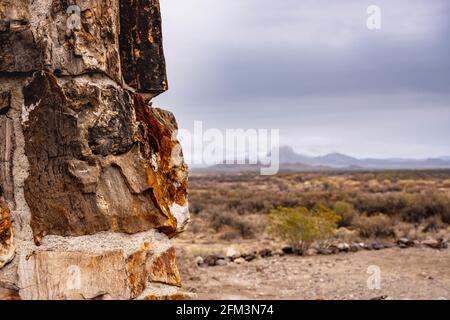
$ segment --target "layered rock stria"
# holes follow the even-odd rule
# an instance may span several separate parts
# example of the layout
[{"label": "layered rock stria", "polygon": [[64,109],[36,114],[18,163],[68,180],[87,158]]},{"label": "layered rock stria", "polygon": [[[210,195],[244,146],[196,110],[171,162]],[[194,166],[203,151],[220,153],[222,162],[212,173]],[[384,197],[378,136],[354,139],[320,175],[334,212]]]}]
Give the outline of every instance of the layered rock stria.
[{"label": "layered rock stria", "polygon": [[177,126],[174,116],[169,112],[152,106],[152,98],[168,89],[162,41],[160,7],[157,0],[0,0],[0,298],[15,299],[154,299],[180,298],[181,279],[177,268],[175,251],[169,239],[184,230],[189,219],[187,196],[187,167],[184,162],[180,145],[176,138]]}]

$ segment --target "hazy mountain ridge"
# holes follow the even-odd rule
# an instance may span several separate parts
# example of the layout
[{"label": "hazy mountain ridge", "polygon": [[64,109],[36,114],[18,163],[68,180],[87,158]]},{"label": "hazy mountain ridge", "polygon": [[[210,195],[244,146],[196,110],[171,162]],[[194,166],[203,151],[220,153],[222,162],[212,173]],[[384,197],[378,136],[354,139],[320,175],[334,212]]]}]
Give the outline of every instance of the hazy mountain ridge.
[{"label": "hazy mountain ridge", "polygon": [[[395,158],[388,158],[384,159],[370,158],[361,159],[335,152],[319,156],[310,156],[298,153],[291,146],[284,146],[279,149],[279,155],[280,171],[326,171],[338,169],[343,170],[356,170],[387,169],[396,170],[407,169],[411,170],[418,169],[450,169],[450,157],[445,157],[421,159]],[[193,171],[228,173],[229,172],[255,172],[260,170],[262,164],[220,164],[201,168],[192,168]]]},{"label": "hazy mountain ridge", "polygon": [[335,168],[357,167],[371,169],[419,169],[450,168],[450,157],[420,159],[394,158],[381,159],[371,158],[360,159],[336,152],[320,156],[307,156],[297,153],[290,147],[280,147],[280,164],[294,164],[299,163],[314,166],[325,166]]}]

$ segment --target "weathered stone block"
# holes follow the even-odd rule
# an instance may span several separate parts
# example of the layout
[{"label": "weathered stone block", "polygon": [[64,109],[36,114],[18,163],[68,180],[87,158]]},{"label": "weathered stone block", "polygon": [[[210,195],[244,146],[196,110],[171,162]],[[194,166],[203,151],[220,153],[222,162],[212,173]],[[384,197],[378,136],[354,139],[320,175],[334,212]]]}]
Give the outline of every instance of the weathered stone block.
[{"label": "weathered stone block", "polygon": [[118,82],[122,83],[122,74],[125,83],[139,92],[155,96],[167,90],[168,86],[162,40],[162,31],[159,0],[76,0],[72,1],[62,0],[46,0],[30,2],[26,0],[0,0],[0,72],[7,72],[11,73],[36,71],[44,69],[59,75],[81,75],[87,73],[101,72]]},{"label": "weathered stone block", "polygon": [[[84,235],[108,230],[129,233],[134,233],[156,228],[170,234],[176,233],[188,217],[174,216],[171,207],[185,205],[187,170],[182,160],[176,159],[178,143],[172,136],[177,127],[173,117],[145,105],[135,106],[131,95],[110,81],[93,84],[81,78],[61,82],[49,73],[37,73],[30,84],[24,88],[25,110],[24,123],[25,149],[30,165],[30,174],[25,183],[25,195],[32,214],[32,226],[36,242],[46,234],[67,235]],[[146,117],[136,116],[144,113]]]},{"label": "weathered stone block", "polygon": [[177,286],[181,286],[181,279],[176,260],[176,255],[175,248],[172,247],[158,256],[154,257],[151,263],[150,272],[150,277],[149,279],[153,282],[157,282]]},{"label": "weathered stone block", "polygon": [[28,257],[24,256],[20,257],[18,273],[20,278],[21,297],[26,300],[35,299],[104,299],[129,299],[129,292],[126,275],[125,260],[121,251],[117,250],[96,254],[91,254],[79,252],[58,252],[46,251],[38,252]]},{"label": "weathered stone block", "polygon": [[91,72],[101,72],[121,83],[121,76],[118,34],[119,34],[119,7],[118,0],[91,0],[87,1],[47,0],[30,2],[26,0],[0,0],[0,72],[30,72],[44,69],[60,75],[79,75]]},{"label": "weathered stone block", "polygon": [[30,20],[29,5],[27,0],[0,0],[0,72],[8,72],[12,73],[21,72],[28,72],[42,68],[42,60],[41,53],[35,40],[30,24]]},{"label": "weathered stone block", "polygon": [[186,300],[190,300],[190,298],[188,294],[181,292],[171,295],[165,295],[161,296],[151,295],[145,297],[144,300],[153,301],[169,301]]},{"label": "weathered stone block", "polygon": [[125,83],[139,92],[148,93],[153,97],[167,90],[168,86],[167,82],[165,61],[162,42],[162,31],[159,0],[120,0],[120,51],[121,55],[122,71]]},{"label": "weathered stone block", "polygon": [[159,1],[129,0],[0,0],[0,299],[143,299],[150,296],[161,297],[177,296],[181,280],[176,264],[175,251],[171,246],[169,238],[184,230],[189,219],[187,196],[187,170],[176,134],[177,126],[174,116],[169,112],[152,107],[151,98],[167,89],[164,57],[162,47]]},{"label": "weathered stone block", "polygon": [[132,296],[132,298],[135,298],[142,294],[148,283],[153,282],[177,286],[181,286],[181,277],[177,266],[175,250],[173,247],[159,254],[155,254],[151,249],[151,246],[140,250],[129,256],[127,260],[127,270]]}]

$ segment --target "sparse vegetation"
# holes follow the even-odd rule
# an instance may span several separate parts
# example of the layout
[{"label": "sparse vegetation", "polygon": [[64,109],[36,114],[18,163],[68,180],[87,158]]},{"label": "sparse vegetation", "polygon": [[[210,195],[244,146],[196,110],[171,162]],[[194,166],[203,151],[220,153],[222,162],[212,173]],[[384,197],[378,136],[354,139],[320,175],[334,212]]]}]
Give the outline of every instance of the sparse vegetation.
[{"label": "sparse vegetation", "polygon": [[333,209],[336,214],[340,216],[339,227],[347,227],[351,226],[355,216],[357,214],[352,204],[342,201],[338,201],[333,205]]},{"label": "sparse vegetation", "polygon": [[394,237],[395,235],[392,219],[387,216],[380,213],[372,216],[362,215],[356,217],[353,225],[359,232],[360,236],[364,238],[379,238]]},{"label": "sparse vegetation", "polygon": [[321,207],[330,208],[340,219],[338,226],[363,237],[372,237],[379,238],[392,236],[396,226],[402,224],[403,229],[415,229],[425,232],[437,232],[442,228],[447,228],[450,223],[450,170],[435,170],[433,171],[401,171],[302,173],[287,173],[269,177],[251,174],[204,176],[195,176],[190,178],[190,198],[193,221],[189,229],[203,233],[208,232],[213,236],[231,240],[242,238],[261,237],[267,226],[266,216],[278,208],[295,209],[301,207],[311,212]]},{"label": "sparse vegetation", "polygon": [[334,233],[337,227],[337,222],[341,219],[333,211],[320,205],[317,209],[309,210],[305,207],[291,208],[281,208],[273,209],[271,213],[268,217],[269,223],[268,232],[276,237],[278,237],[285,241],[295,248],[301,253],[305,252],[313,243],[323,241],[329,239]]},{"label": "sparse vegetation", "polygon": [[254,236],[254,229],[252,226],[252,224],[246,221],[240,216],[231,212],[218,212],[211,217],[210,222],[211,227],[216,231],[224,230],[226,232],[221,235],[222,239],[226,240],[230,240],[235,239],[240,237],[247,238]]}]

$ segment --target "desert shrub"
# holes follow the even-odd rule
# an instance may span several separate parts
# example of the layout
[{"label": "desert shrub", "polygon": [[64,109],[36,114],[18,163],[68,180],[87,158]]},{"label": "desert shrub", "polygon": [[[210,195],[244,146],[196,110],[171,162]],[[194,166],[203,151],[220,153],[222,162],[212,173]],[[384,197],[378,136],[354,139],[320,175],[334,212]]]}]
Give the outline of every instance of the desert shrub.
[{"label": "desert shrub", "polygon": [[358,231],[356,230],[351,230],[344,227],[341,227],[337,229],[334,235],[335,237],[336,238],[346,242],[353,242],[359,240],[358,233]]},{"label": "desert shrub", "polygon": [[189,229],[193,234],[197,234],[204,230],[203,229],[199,223],[198,224],[196,220],[193,216],[191,220],[190,219]]},{"label": "desert shrub", "polygon": [[301,252],[305,252],[310,247],[312,243],[323,241],[329,238],[334,234],[340,217],[331,210],[322,206],[311,211],[304,207],[290,208],[282,208],[273,209],[271,213],[268,217],[269,224],[268,229],[268,233],[285,241]]},{"label": "desert shrub", "polygon": [[217,212],[211,216],[210,225],[215,231],[219,231],[224,228],[227,229],[227,233],[233,233],[235,238],[235,232],[231,232],[230,228],[238,232],[242,237],[247,238],[254,236],[254,232],[252,224],[243,220],[238,214],[229,212]]},{"label": "desert shrub", "polygon": [[414,240],[418,239],[419,231],[418,225],[413,224],[406,222],[399,221],[395,226],[395,233],[398,238],[400,238],[404,237],[409,239]]},{"label": "desert shrub", "polygon": [[227,228],[219,235],[219,239],[229,241],[240,239],[242,238],[242,235],[240,231],[232,228],[230,227],[231,228]]},{"label": "desert shrub", "polygon": [[450,224],[450,200],[446,208],[446,210],[441,216],[442,223],[443,222],[447,224]]},{"label": "desert shrub", "polygon": [[434,217],[430,217],[424,221],[424,226],[422,232],[428,233],[429,232],[436,232],[440,229],[445,227],[442,221],[441,217],[437,216],[432,216]]},{"label": "desert shrub", "polygon": [[199,214],[204,208],[201,204],[201,202],[194,201],[196,202],[191,202],[189,205],[189,209],[190,213],[195,214]]},{"label": "desert shrub", "polygon": [[401,215],[404,221],[415,223],[419,223],[429,218],[434,216],[441,217],[442,221],[446,223],[450,223],[450,200],[446,197],[442,195],[436,194],[419,194],[415,195],[411,195],[408,200],[409,200],[407,206],[401,211]]},{"label": "desert shrub", "polygon": [[341,218],[338,224],[338,227],[348,227],[351,225],[354,218],[357,213],[353,205],[350,203],[342,201],[338,201],[333,205],[333,209],[335,213],[341,217]]},{"label": "desert shrub", "polygon": [[393,222],[391,218],[383,214],[380,213],[375,215],[370,216],[364,215],[358,216],[354,219],[353,226],[355,228],[358,230],[360,236],[366,238],[373,238],[371,237],[382,238],[391,237],[395,236],[395,232],[393,228]]},{"label": "desert shrub", "polygon": [[450,223],[450,199],[445,195],[437,193],[416,193],[394,192],[381,195],[379,194],[360,194],[351,200],[359,212],[364,212],[369,215],[373,215],[377,213],[382,213],[391,216],[395,215],[400,217],[403,221],[415,223],[420,223],[429,218],[435,216],[440,217],[444,223]]},{"label": "desert shrub", "polygon": [[[295,209],[302,206],[311,212],[322,206],[331,208],[341,219],[337,226],[359,231],[354,226],[360,212],[366,214],[365,219],[381,213],[398,221],[414,225],[419,224],[431,231],[446,227],[450,222],[450,198],[443,187],[449,183],[450,171],[391,171],[377,172],[295,173],[270,177],[254,175],[226,175],[191,177],[189,187],[189,193],[192,213],[200,232],[213,225],[219,231],[216,235],[229,239],[244,237],[258,236],[265,227],[266,219],[257,215],[268,215],[274,209],[280,207]],[[382,187],[382,193],[373,193],[368,187],[370,180],[376,180]],[[439,219],[443,224],[434,224],[432,219]],[[413,182],[410,186],[404,183],[407,179]],[[375,232],[369,232],[372,236]]]},{"label": "desert shrub", "polygon": [[238,211],[238,213],[242,215],[244,214],[262,212],[266,211],[271,206],[270,202],[269,202],[264,199],[260,199],[259,197],[255,197],[249,196],[248,198],[237,201],[235,202],[238,204],[233,207]]},{"label": "desert shrub", "polygon": [[378,181],[379,180],[373,179],[366,182],[366,188],[368,192],[373,193],[378,193],[383,191],[383,189],[382,184]]},{"label": "desert shrub", "polygon": [[401,211],[408,206],[409,199],[409,195],[404,193],[389,193],[385,194],[360,194],[355,197],[352,201],[356,209],[360,212],[364,212],[370,215],[381,213],[388,215],[392,215]]}]

